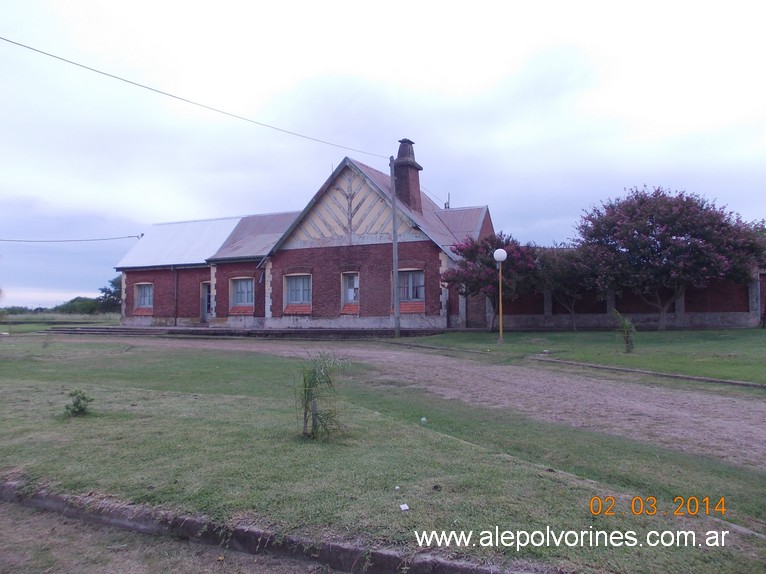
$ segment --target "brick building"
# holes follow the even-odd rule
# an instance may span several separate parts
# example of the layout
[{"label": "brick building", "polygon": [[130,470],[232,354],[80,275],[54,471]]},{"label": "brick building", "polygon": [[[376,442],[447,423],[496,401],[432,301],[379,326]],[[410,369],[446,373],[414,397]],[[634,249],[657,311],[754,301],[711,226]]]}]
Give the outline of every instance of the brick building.
[{"label": "brick building", "polygon": [[398,245],[398,285],[400,320],[402,328],[439,328],[487,325],[485,301],[467,301],[441,283],[441,274],[455,264],[456,256],[449,248],[469,236],[475,239],[495,233],[488,207],[440,208],[421,192],[419,181],[420,166],[415,160],[412,141],[403,138],[393,165],[395,187],[389,175],[346,157],[302,211],[154,225],[117,265],[123,280],[122,324],[134,326],[188,326],[211,325],[258,329],[281,328],[390,328],[394,326],[394,240]]},{"label": "brick building", "polygon": [[[449,248],[469,237],[476,239],[495,233],[488,207],[441,208],[421,192],[419,181],[420,166],[415,160],[412,141],[403,138],[393,165],[396,192],[394,201],[391,176],[349,158],[345,158],[301,211],[153,225],[116,267],[122,274],[122,324],[129,326],[220,326],[250,329],[315,328],[385,329],[394,327],[394,220],[397,240],[400,321],[402,328],[486,328],[492,321],[485,297],[464,298],[441,282],[441,274],[456,264],[457,257]],[[504,301],[504,324],[510,329],[613,328],[613,308],[629,316],[639,326],[656,326],[658,311],[631,293],[588,296],[577,304],[577,313],[574,317],[547,293],[535,293]],[[704,289],[689,289],[667,314],[667,328],[750,327],[766,321],[766,275],[762,272],[748,285],[720,281]]]}]

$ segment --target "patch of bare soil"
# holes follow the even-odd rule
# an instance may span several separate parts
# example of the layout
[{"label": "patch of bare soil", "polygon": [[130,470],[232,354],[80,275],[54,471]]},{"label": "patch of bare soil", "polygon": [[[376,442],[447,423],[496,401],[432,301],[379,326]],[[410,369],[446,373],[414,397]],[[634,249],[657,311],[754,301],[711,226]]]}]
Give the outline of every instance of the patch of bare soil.
[{"label": "patch of bare soil", "polygon": [[652,385],[622,375],[618,377],[602,372],[590,374],[572,373],[544,366],[493,365],[402,346],[369,342],[273,340],[251,339],[234,340],[157,338],[149,340],[125,339],[133,344],[169,347],[233,349],[301,358],[323,351],[373,366],[376,371],[369,374],[369,381],[394,380],[410,383],[443,397],[492,408],[512,408],[535,419],[630,438],[684,452],[712,456],[731,463],[762,469],[766,469],[766,401],[744,394],[712,392],[695,387]]},{"label": "patch of bare soil", "polygon": [[40,511],[12,503],[0,502],[0,574],[38,574],[42,573],[115,574],[177,573],[192,574],[220,573],[225,574],[288,574],[333,573],[318,564],[266,555],[250,555],[163,537],[153,537],[101,526],[95,526],[50,512]]}]

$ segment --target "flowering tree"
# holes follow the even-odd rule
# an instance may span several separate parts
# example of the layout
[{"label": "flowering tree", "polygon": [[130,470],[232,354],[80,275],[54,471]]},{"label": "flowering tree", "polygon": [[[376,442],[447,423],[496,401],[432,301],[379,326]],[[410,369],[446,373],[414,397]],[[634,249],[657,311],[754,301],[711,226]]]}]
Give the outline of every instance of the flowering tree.
[{"label": "flowering tree", "polygon": [[498,277],[497,264],[493,256],[495,250],[501,248],[509,254],[503,265],[503,300],[516,298],[519,291],[532,288],[532,277],[535,267],[535,248],[530,245],[522,245],[516,240],[500,231],[496,235],[488,235],[478,240],[470,238],[452,247],[453,252],[461,257],[456,268],[449,270],[442,274],[442,280],[449,285],[456,285],[461,295],[487,295],[492,305],[494,316],[497,317],[498,307]]},{"label": "flowering tree", "polygon": [[763,223],[745,223],[739,216],[718,207],[697,195],[683,192],[672,193],[660,187],[651,190],[632,188],[626,197],[605,202],[582,217],[578,227],[580,236],[579,245],[594,268],[598,287],[604,290],[612,288],[618,293],[627,288],[659,311],[659,329],[665,329],[667,310],[691,287],[706,287],[712,280],[725,279],[747,283],[766,258],[766,228]]}]

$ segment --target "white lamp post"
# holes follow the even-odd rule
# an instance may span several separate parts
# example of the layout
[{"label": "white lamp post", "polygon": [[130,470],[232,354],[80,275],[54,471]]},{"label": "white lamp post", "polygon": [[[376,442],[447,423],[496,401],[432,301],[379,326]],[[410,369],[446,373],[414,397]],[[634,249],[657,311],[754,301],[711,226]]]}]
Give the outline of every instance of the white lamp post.
[{"label": "white lamp post", "polygon": [[505,249],[499,248],[494,251],[493,256],[497,264],[498,270],[499,290],[498,301],[499,323],[499,336],[498,343],[503,343],[503,307],[502,284],[502,262],[506,260],[507,256]]}]

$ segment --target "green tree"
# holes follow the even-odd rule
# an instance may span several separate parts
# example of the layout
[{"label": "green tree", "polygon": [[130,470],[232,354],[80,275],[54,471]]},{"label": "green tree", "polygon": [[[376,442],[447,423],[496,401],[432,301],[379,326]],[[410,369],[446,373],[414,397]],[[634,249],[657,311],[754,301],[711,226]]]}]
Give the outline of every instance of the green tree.
[{"label": "green tree", "polygon": [[739,216],[716,206],[698,195],[681,192],[672,193],[660,187],[651,190],[632,188],[626,197],[605,202],[582,217],[578,227],[580,236],[579,245],[593,267],[598,286],[603,290],[612,289],[619,293],[623,290],[633,291],[659,312],[659,329],[665,329],[668,309],[691,287],[704,288],[715,280],[730,280],[742,283],[749,282],[764,260],[766,252],[766,229],[763,223],[745,223]]},{"label": "green tree", "polygon": [[68,301],[51,309],[52,312],[66,314],[81,314],[90,315],[97,314],[100,310],[100,304],[95,298],[81,297],[76,297]]},{"label": "green tree", "polygon": [[9,315],[22,315],[29,314],[34,312],[34,310],[28,307],[20,306],[10,306],[3,308],[3,311]]},{"label": "green tree", "polygon": [[102,295],[97,298],[102,313],[119,313],[121,310],[121,298],[122,278],[120,274],[109,281],[108,285],[99,289]]}]

